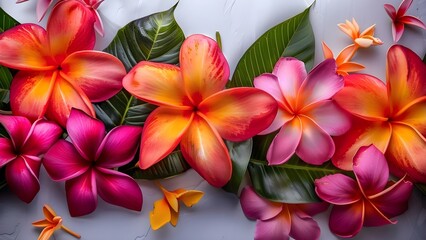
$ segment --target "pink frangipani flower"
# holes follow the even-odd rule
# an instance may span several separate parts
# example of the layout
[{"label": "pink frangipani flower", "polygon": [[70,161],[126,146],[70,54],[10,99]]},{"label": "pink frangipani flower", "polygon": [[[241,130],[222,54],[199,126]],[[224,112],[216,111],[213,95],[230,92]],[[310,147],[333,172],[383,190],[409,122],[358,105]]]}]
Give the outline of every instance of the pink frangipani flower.
[{"label": "pink frangipani flower", "polygon": [[396,222],[389,219],[401,214],[407,210],[408,206],[408,200],[412,191],[413,184],[403,178],[396,183],[388,182],[389,174],[389,169],[384,155],[373,145],[360,147],[354,158],[353,169],[356,180],[342,174],[337,174],[329,175],[315,181],[316,191],[319,197],[325,201],[335,205],[332,209],[330,216],[329,225],[331,231],[335,234],[342,237],[353,237],[361,230],[362,226],[379,226],[387,224],[395,224]]},{"label": "pink frangipani flower", "polygon": [[248,186],[243,189],[241,194],[240,201],[243,212],[248,218],[257,220],[254,240],[282,240],[289,239],[289,237],[299,240],[312,240],[319,239],[320,235],[320,229],[316,221],[311,216],[326,210],[328,207],[328,203],[296,204],[291,204],[268,201],[256,194],[252,187]]},{"label": "pink frangipani flower", "polygon": [[27,118],[18,116],[10,116],[0,115],[0,122],[9,134],[10,138],[0,138],[0,168],[6,165],[6,180],[10,189],[23,201],[27,203],[31,202],[38,192],[40,188],[38,177],[41,164],[41,156],[58,140],[62,133],[62,129],[54,123],[44,120],[38,120],[32,124]]},{"label": "pink frangipani flower", "polygon": [[335,148],[333,141],[330,135],[336,136],[345,133],[351,126],[348,116],[335,103],[331,98],[344,86],[343,78],[336,73],[336,63],[334,59],[327,59],[314,68],[308,75],[306,72],[305,67],[303,62],[294,58],[289,57],[285,58],[281,58],[276,64],[272,73],[266,73],[259,76],[254,79],[254,86],[267,92],[273,96],[278,103],[279,107],[278,112],[272,124],[260,134],[268,134],[280,129],[269,148],[267,154],[267,159],[270,165],[275,165],[285,163],[295,153],[304,161],[310,164],[319,165],[330,159],[334,152]]},{"label": "pink frangipani flower", "polygon": [[389,15],[392,20],[392,33],[394,42],[398,42],[401,37],[403,34],[404,30],[404,26],[405,24],[419,27],[423,29],[426,29],[426,25],[419,19],[416,17],[408,15],[405,15],[407,11],[411,5],[413,1],[414,0],[403,0],[400,5],[397,11],[395,7],[390,4],[385,4],[384,7],[388,15]]},{"label": "pink frangipani flower", "polygon": [[71,216],[79,216],[88,214],[94,211],[97,205],[97,194],[108,203],[124,207],[136,211],[140,211],[142,207],[142,193],[137,183],[129,176],[111,169],[122,166],[130,162],[133,158],[136,152],[142,128],[134,126],[120,126],[113,129],[105,136],[105,128],[102,122],[87,115],[80,110],[72,109],[70,116],[67,122],[67,130],[71,142],[60,140],[46,153],[43,163],[48,173],[53,180],[58,181],[66,181],[65,185],[66,189],[68,206]]}]

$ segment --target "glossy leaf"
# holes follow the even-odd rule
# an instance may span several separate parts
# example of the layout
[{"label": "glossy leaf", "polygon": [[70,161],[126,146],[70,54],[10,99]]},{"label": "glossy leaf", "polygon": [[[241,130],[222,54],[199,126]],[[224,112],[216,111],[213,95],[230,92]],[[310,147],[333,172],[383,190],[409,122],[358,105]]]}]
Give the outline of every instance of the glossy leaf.
[{"label": "glossy leaf", "polygon": [[293,156],[287,163],[275,166],[269,166],[266,161],[251,160],[248,168],[253,185],[257,193],[263,197],[275,202],[300,203],[318,202],[319,200],[315,192],[314,180],[330,174],[341,173],[351,175],[351,172],[346,172],[334,167],[330,161],[320,166],[310,165]]},{"label": "glossy leaf", "polygon": [[284,57],[288,56],[295,57],[304,62],[307,70],[311,69],[313,65],[315,48],[315,41],[313,31],[309,19],[309,7],[305,11],[275,26],[267,31],[258,39],[251,46],[245,53],[240,60],[233,75],[232,79],[227,86],[232,87],[253,86],[253,79],[263,73],[272,72],[274,66],[280,57]]},{"label": "glossy leaf", "polygon": [[234,193],[238,195],[245,176],[246,174],[248,165],[252,151],[253,143],[252,139],[241,142],[237,142],[225,141],[227,147],[230,154],[231,159],[232,163],[232,175],[230,181],[222,188],[227,191]]}]

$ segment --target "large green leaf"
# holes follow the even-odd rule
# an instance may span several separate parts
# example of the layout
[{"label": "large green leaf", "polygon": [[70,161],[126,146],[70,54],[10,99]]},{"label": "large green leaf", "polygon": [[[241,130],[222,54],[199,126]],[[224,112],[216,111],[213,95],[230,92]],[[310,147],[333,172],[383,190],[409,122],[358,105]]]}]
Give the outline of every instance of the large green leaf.
[{"label": "large green leaf", "polygon": [[284,164],[273,166],[269,166],[266,161],[261,161],[252,159],[249,164],[248,170],[254,187],[258,194],[272,201],[292,203],[306,203],[319,201],[314,189],[314,180],[330,174],[341,173],[351,175],[351,172],[346,172],[334,167],[330,161],[320,166],[316,166],[305,163],[296,157],[294,157]]},{"label": "large green leaf", "polygon": [[305,62],[305,65],[308,70],[312,68],[314,59],[315,45],[315,39],[309,19],[309,7],[305,11],[277,25],[269,30],[253,43],[249,49],[245,53],[240,60],[233,75],[232,79],[227,86],[232,87],[253,86],[253,79],[263,73],[272,72],[274,66],[279,58],[288,56],[295,57]]}]

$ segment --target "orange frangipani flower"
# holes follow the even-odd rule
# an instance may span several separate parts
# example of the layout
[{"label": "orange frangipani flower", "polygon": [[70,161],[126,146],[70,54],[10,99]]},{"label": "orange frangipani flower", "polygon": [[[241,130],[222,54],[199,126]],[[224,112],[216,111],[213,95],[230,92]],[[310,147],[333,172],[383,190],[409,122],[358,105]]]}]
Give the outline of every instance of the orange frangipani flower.
[{"label": "orange frangipani flower", "polygon": [[[352,45],[349,45],[340,52],[335,59],[336,61],[337,69],[337,73],[342,76],[346,76],[347,75],[351,72],[356,72],[361,70],[365,68],[363,65],[355,62],[350,61],[353,56],[355,53],[355,48],[352,47]],[[324,57],[325,59],[334,58],[333,52],[331,50],[326,44],[325,42],[322,42],[322,46]]]},{"label": "orange frangipani flower", "polygon": [[371,46],[384,44],[383,43],[379,38],[375,38],[374,35],[375,29],[375,25],[372,25],[365,30],[361,33],[360,34],[360,29],[358,24],[354,18],[353,17],[352,22],[351,22],[347,20],[343,23],[338,24],[338,27],[353,40],[353,46],[349,45],[355,48],[361,47],[363,48],[367,48]]},{"label": "orange frangipani flower", "polygon": [[77,238],[80,238],[81,236],[63,225],[62,223],[63,221],[62,217],[58,216],[55,212],[49,205],[45,204],[43,207],[43,212],[45,217],[46,218],[41,220],[33,222],[32,225],[36,227],[42,227],[44,228],[40,234],[39,238],[36,240],[46,240],[50,239],[50,238],[56,230],[62,229],[73,236]]},{"label": "orange frangipani flower", "polygon": [[202,191],[194,190],[177,189],[173,191],[169,191],[167,190],[159,184],[158,185],[164,194],[164,198],[157,200],[154,204],[154,209],[150,213],[150,221],[152,229],[156,230],[160,228],[169,222],[174,226],[176,226],[178,221],[179,213],[179,205],[178,200],[182,201],[187,207],[191,207],[200,201],[204,194]]}]

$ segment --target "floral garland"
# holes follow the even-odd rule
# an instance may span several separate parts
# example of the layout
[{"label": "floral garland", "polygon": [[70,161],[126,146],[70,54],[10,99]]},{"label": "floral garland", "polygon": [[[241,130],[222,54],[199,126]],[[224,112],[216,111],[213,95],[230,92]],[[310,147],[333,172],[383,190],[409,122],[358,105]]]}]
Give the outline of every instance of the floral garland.
[{"label": "floral garland", "polygon": [[[192,168],[211,185],[239,195],[242,210],[248,218],[257,220],[254,239],[319,239],[320,229],[312,216],[331,207],[329,226],[331,232],[340,237],[353,237],[365,226],[378,226],[397,223],[394,218],[406,211],[414,185],[425,192],[426,174],[426,130],[424,117],[426,98],[426,69],[424,61],[406,46],[396,44],[402,36],[405,26],[426,27],[417,17],[405,15],[413,0],[403,0],[398,9],[388,3],[383,6],[390,18],[395,43],[387,52],[386,83],[368,74],[356,73],[366,67],[352,60],[358,51],[382,44],[373,25],[361,32],[355,18],[338,26],[352,41],[336,57],[323,41],[324,60],[312,69],[314,38],[309,19],[310,8],[269,30],[250,47],[241,59],[232,77],[227,61],[221,50],[220,34],[214,39],[198,34],[185,37],[173,16],[175,7],[131,22],[120,30],[105,51],[95,51],[96,32],[103,37],[105,31],[97,9],[104,0],[37,0],[37,15],[39,22],[50,8],[46,30],[37,24],[19,23],[0,9],[0,79],[5,91],[1,94],[0,165],[2,169],[1,178],[18,198],[27,203],[32,201],[40,189],[38,177],[42,164],[53,181],[65,181],[66,196],[70,215],[76,217],[92,213],[97,207],[98,196],[108,203],[141,212],[143,199],[142,191],[134,179],[160,179],[173,176]],[[179,215],[180,201],[189,208],[202,199],[204,193],[196,190],[178,189],[171,191],[156,183],[165,197],[155,202],[150,215],[151,228],[156,230],[169,223],[176,227]],[[49,239],[56,230],[62,229],[76,237],[81,237],[62,224],[62,218],[47,204],[42,208],[46,219],[34,222],[34,226],[44,228],[38,239]],[[288,170],[287,166],[301,166],[315,171]],[[298,44],[292,44],[290,37],[305,39]],[[158,42],[164,42],[159,52],[155,52]],[[248,185],[242,180],[249,174],[251,181]],[[163,28],[163,32],[153,31],[154,27]]]}]

